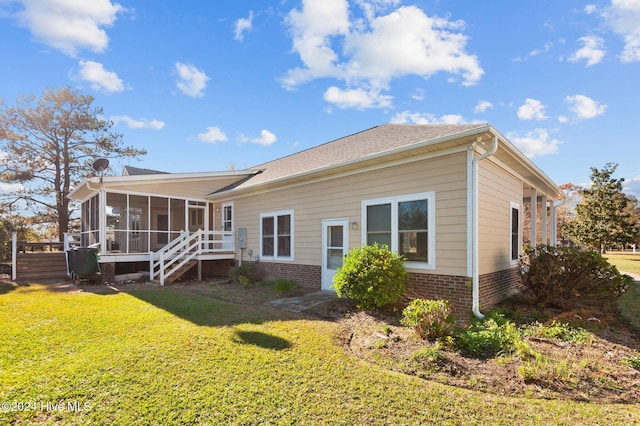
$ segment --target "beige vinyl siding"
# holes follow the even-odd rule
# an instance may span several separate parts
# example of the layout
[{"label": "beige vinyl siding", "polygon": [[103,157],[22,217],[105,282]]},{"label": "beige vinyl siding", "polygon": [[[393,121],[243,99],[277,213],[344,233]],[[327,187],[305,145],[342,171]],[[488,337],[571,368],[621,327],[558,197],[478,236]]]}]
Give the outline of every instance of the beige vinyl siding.
[{"label": "beige vinyl siding", "polygon": [[[523,183],[521,179],[509,173],[489,159],[480,163],[479,172],[479,243],[480,247],[479,258],[480,274],[484,274],[512,268],[510,248],[511,228],[511,201],[520,206],[520,220],[522,220]],[[522,232],[522,223],[519,228]]]},{"label": "beige vinyl siding", "polygon": [[[362,228],[361,201],[371,199],[431,191],[435,192],[436,218],[436,272],[440,274],[466,275],[466,151],[444,156],[366,172],[337,177],[266,192],[247,194],[234,199],[235,228],[247,227],[248,245],[256,255],[260,252],[259,229],[259,213],[293,209],[295,218],[294,229],[294,263],[321,266],[322,244],[322,219],[347,219],[350,223],[357,220],[358,230],[349,229],[349,240],[350,248],[360,245]],[[216,200],[216,204],[233,200],[229,198]],[[217,227],[220,218],[216,218]]]}]

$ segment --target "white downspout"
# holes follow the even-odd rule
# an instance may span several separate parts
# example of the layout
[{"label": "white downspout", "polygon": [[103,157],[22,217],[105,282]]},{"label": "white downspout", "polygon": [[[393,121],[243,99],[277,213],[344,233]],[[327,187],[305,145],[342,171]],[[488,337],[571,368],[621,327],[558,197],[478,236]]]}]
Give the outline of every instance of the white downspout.
[{"label": "white downspout", "polygon": [[[478,163],[485,158],[494,154],[498,148],[498,138],[494,135],[492,141],[492,145],[490,149],[477,157],[474,154],[471,164],[471,172],[472,184],[471,188],[472,194],[471,198],[472,206],[472,259],[472,313],[478,318],[482,319],[485,316],[480,312],[479,301],[479,216],[478,199]],[[469,148],[473,150],[476,143]]]}]

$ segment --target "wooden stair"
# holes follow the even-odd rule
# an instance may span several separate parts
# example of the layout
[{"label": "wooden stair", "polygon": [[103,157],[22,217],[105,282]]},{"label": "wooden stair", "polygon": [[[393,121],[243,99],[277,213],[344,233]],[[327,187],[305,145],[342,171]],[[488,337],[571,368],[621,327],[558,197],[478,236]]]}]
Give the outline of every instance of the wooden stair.
[{"label": "wooden stair", "polygon": [[[194,267],[198,262],[197,260],[190,260],[172,274],[165,278],[165,285],[173,283]],[[161,282],[157,278],[151,281],[157,283]]]},{"label": "wooden stair", "polygon": [[23,281],[62,279],[67,277],[66,257],[64,252],[28,252],[26,253],[17,253],[16,264],[16,280]]}]

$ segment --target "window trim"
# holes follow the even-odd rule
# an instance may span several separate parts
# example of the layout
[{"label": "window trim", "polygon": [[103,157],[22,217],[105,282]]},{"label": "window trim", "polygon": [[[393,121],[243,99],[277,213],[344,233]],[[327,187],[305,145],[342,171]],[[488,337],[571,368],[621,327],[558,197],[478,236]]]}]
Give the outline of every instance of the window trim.
[{"label": "window trim", "polygon": [[[511,265],[515,265],[519,263],[519,258],[521,254],[522,246],[522,225],[521,208],[519,204],[512,201],[510,202],[509,217],[509,257]],[[517,230],[518,240],[517,255],[515,259],[513,257],[514,248],[513,245],[513,212],[515,209],[518,213],[518,217]]]},{"label": "window trim", "polygon": [[435,217],[436,203],[434,191],[425,192],[380,198],[363,200],[361,202],[361,242],[363,246],[367,244],[367,207],[375,205],[386,204],[391,204],[391,245],[390,249],[394,252],[398,254],[399,242],[398,205],[401,202],[423,200],[427,200],[427,262],[417,261],[405,261],[405,267],[409,269],[424,269],[431,270],[436,269],[436,255],[435,251],[436,247],[436,224]]},{"label": "window trim", "polygon": [[[279,211],[260,213],[259,218],[259,235],[260,257],[261,260],[271,260],[290,261],[294,261],[294,210],[283,210]],[[290,256],[278,256],[278,216],[290,215]],[[274,255],[263,255],[263,218],[267,218],[269,217],[273,218],[274,222]]]}]

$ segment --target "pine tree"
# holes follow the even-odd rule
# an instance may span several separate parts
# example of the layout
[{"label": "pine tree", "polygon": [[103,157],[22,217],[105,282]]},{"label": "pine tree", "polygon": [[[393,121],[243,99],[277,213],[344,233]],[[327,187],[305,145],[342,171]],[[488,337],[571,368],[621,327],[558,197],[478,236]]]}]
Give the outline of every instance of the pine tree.
[{"label": "pine tree", "polygon": [[80,181],[93,173],[90,160],[98,157],[117,158],[144,156],[145,151],[123,146],[122,135],[111,131],[112,122],[103,119],[103,110],[92,106],[93,98],[68,87],[57,89],[47,89],[39,99],[32,95],[20,97],[15,107],[5,107],[0,101],[0,151],[2,158],[0,165],[0,181],[11,184],[15,190],[3,195],[3,207],[13,206],[21,202],[35,214],[41,223],[52,223],[56,225],[60,241],[68,230],[71,215],[73,211],[67,196],[72,188]]},{"label": "pine tree", "polygon": [[637,237],[639,231],[628,210],[628,198],[622,191],[622,185],[624,178],[616,179],[612,177],[619,164],[608,163],[600,170],[594,167],[591,168],[591,187],[579,191],[582,200],[575,208],[576,215],[575,219],[565,224],[563,230],[566,235],[577,243],[603,253],[614,244],[625,244],[632,243]]}]

